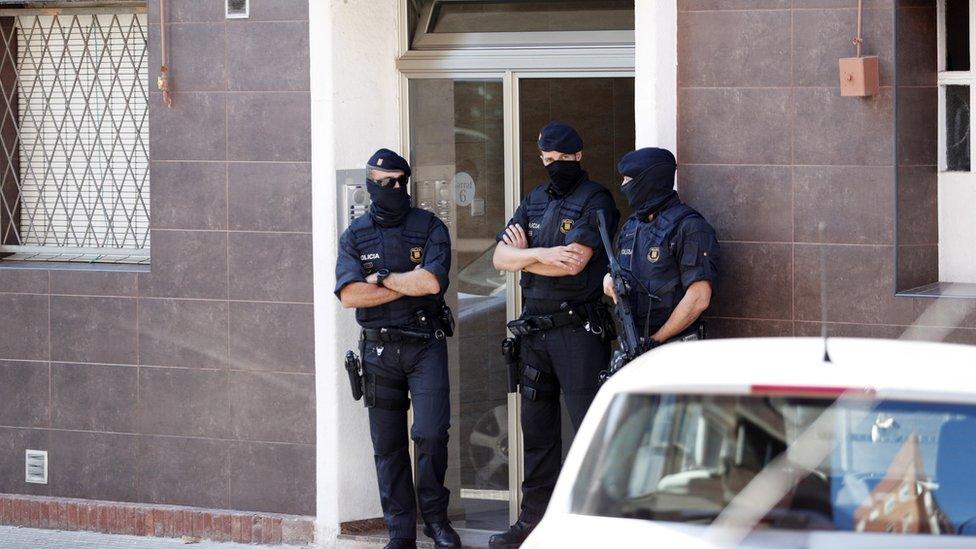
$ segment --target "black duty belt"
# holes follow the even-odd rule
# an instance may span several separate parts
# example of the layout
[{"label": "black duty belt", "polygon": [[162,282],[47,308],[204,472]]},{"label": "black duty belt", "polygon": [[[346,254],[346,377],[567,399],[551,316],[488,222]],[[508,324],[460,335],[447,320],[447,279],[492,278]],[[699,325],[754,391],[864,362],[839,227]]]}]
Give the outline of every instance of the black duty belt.
[{"label": "black duty belt", "polygon": [[584,323],[585,319],[581,317],[579,313],[573,309],[569,309],[549,314],[539,315],[524,315],[520,318],[512,321],[507,324],[510,331],[515,335],[526,335],[549,330],[569,325],[580,325]]},{"label": "black duty belt", "polygon": [[361,336],[364,341],[379,342],[395,342],[407,340],[416,340],[420,341],[441,340],[445,339],[445,334],[443,330],[428,331],[419,329],[415,330],[398,328],[363,328]]}]

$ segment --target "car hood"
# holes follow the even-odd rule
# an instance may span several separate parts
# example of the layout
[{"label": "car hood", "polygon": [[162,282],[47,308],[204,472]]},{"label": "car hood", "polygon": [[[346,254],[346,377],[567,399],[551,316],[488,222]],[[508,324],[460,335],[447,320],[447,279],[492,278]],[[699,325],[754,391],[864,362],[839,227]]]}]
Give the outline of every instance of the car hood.
[{"label": "car hood", "polygon": [[[548,513],[522,547],[524,549],[541,549],[555,547],[603,547],[616,549],[658,547],[680,547],[684,549],[714,549],[728,546],[706,540],[710,527],[669,522]],[[838,549],[855,548],[915,549],[919,547],[950,548],[974,547],[974,537],[815,531],[762,530],[753,532],[735,547],[756,548]]]}]

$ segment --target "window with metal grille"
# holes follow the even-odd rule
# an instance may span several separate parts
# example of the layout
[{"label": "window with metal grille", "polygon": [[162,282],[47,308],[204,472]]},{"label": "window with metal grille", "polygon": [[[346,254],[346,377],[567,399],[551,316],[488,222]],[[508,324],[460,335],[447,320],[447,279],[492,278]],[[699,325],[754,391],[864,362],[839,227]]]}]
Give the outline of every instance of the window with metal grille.
[{"label": "window with metal grille", "polygon": [[5,261],[22,260],[130,263],[149,263],[148,64],[145,8],[88,9],[75,8],[56,11],[0,10],[0,191],[0,254]]},{"label": "window with metal grille", "polygon": [[976,147],[976,140],[970,140],[970,106],[976,94],[976,76],[970,70],[970,52],[976,36],[971,30],[971,22],[976,16],[975,2],[971,0],[946,0],[939,4],[939,38],[938,81],[940,88],[940,138],[939,161],[941,171],[952,172],[971,172],[972,147]]},{"label": "window with metal grille", "polygon": [[[971,244],[973,233],[976,229],[976,216],[973,212],[973,205],[976,200],[976,172],[973,161],[976,157],[976,140],[970,135],[973,127],[972,106],[976,104],[976,73],[973,69],[976,49],[976,0],[942,0],[937,4],[938,98],[938,236],[939,276],[941,283],[976,284],[976,251]],[[966,293],[972,293],[976,287],[967,287]]]}]

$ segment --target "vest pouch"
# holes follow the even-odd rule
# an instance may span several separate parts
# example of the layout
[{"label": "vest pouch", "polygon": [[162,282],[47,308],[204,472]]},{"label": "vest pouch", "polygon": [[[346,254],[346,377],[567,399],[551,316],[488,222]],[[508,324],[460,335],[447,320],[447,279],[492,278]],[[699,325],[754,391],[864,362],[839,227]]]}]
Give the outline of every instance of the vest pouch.
[{"label": "vest pouch", "polygon": [[441,328],[447,337],[453,337],[455,330],[455,320],[453,312],[446,302],[441,301],[439,312],[439,320]]}]

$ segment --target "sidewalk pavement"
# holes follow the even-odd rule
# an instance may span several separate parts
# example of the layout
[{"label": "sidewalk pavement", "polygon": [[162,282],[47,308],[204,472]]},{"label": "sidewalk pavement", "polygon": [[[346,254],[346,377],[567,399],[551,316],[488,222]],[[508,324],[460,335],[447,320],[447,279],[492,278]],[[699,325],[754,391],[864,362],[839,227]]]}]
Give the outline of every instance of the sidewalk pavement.
[{"label": "sidewalk pavement", "polygon": [[[336,545],[337,549],[382,549],[388,540],[385,527],[357,534],[348,534],[340,536]],[[493,531],[473,529],[458,528],[457,529],[462,539],[463,547],[467,549],[482,549],[488,547],[488,540]],[[418,525],[417,541],[418,549],[434,549],[434,544],[432,540],[423,535],[421,527]]]},{"label": "sidewalk pavement", "polygon": [[300,549],[300,546],[286,545],[251,545],[227,542],[201,541],[193,543],[185,543],[179,538],[163,538],[109,534],[81,531],[66,531],[28,528],[12,526],[0,526],[0,549],[177,549],[257,549],[264,548],[287,549]]},{"label": "sidewalk pavement", "polygon": [[[83,531],[67,531],[9,526],[0,526],[0,549],[199,549],[304,549],[300,546],[290,545],[256,545],[202,540],[194,543],[185,543],[179,538],[165,538],[108,534]],[[371,535],[341,536],[334,546],[338,549],[381,549],[386,543],[385,532],[378,532]],[[465,547],[486,547],[489,532],[476,530],[461,530]],[[418,546],[422,548],[434,548],[433,542],[425,537],[418,536]]]}]

